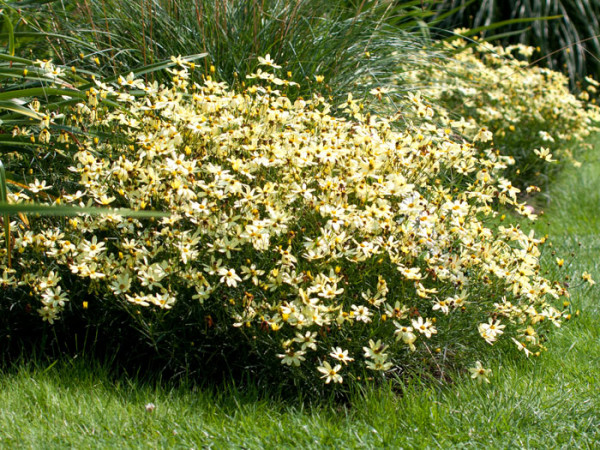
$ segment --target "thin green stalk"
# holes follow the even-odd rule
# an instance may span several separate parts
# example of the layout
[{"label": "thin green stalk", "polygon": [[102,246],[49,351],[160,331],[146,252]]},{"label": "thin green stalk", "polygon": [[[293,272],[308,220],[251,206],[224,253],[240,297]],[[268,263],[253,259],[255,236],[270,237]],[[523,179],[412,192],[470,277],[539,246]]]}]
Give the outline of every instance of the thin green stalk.
[{"label": "thin green stalk", "polygon": [[[0,204],[0,213],[4,214],[15,213],[20,213],[44,215],[55,216],[75,216],[83,214],[94,215],[98,215],[109,214],[137,218],[168,217],[171,213],[158,211],[139,211],[123,208],[119,209],[115,209],[92,207],[84,207],[51,205],[29,204],[9,204],[5,199]],[[4,174],[4,169],[0,162],[0,173]],[[4,184],[6,187],[6,180],[4,177]]]},{"label": "thin green stalk", "polygon": [[[0,212],[2,212],[3,217],[5,245],[6,245],[8,261],[8,267],[11,268],[12,266],[12,261],[10,243],[10,220],[9,216],[8,211],[2,211],[0,208]],[[8,192],[6,175],[3,163],[0,160],[0,201],[5,204],[8,204]]]}]

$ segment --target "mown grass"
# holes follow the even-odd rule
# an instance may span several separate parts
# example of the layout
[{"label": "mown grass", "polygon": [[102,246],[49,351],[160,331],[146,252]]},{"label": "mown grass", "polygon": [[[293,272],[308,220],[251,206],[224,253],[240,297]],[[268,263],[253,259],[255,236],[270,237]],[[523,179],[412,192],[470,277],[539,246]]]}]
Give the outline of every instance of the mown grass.
[{"label": "mown grass", "polygon": [[[168,382],[148,382],[112,375],[109,364],[82,358],[60,360],[54,366],[25,360],[0,375],[0,447],[145,447],[222,447],[242,446],[246,448],[397,447],[419,448],[454,447],[462,448],[501,447],[595,448],[600,439],[600,381],[597,375],[600,359],[599,295],[596,287],[592,289],[576,289],[572,301],[573,312],[581,311],[581,315],[548,337],[547,351],[538,358],[515,358],[513,354],[497,352],[495,360],[486,364],[494,370],[490,384],[476,384],[464,374],[452,374],[453,382],[442,384],[434,380],[414,381],[399,391],[388,388],[372,389],[355,393],[344,405],[329,398],[310,404],[276,391],[262,392],[251,385],[216,389],[199,388],[192,383],[175,386]],[[600,281],[600,221],[597,214],[600,204],[600,161],[595,150],[581,168],[565,170],[553,186],[551,200],[536,227],[541,233],[548,233],[558,254],[577,253],[565,265],[564,276],[586,270]],[[547,253],[547,270],[560,270],[553,266],[554,255]],[[145,409],[148,402],[157,406],[151,413]]]}]

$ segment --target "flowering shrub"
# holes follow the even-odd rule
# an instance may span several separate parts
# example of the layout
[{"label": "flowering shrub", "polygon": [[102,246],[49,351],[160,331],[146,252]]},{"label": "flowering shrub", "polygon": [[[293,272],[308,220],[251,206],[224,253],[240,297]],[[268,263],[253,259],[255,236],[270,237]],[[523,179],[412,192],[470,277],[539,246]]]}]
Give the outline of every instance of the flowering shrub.
[{"label": "flowering shrub", "polygon": [[571,152],[574,143],[581,147],[583,139],[599,129],[600,110],[595,104],[587,102],[599,83],[587,77],[589,92],[584,91],[577,97],[569,91],[567,76],[559,72],[528,64],[535,49],[521,45],[515,45],[504,48],[481,42],[474,47],[461,38],[443,43],[451,55],[437,66],[431,65],[421,71],[409,73],[412,82],[419,81],[428,85],[422,92],[447,122],[453,121],[462,134],[471,140],[483,127],[491,132],[489,138],[502,155],[514,157],[516,163],[510,174],[516,185],[525,186],[540,180],[540,175],[549,173],[553,159],[577,163]]},{"label": "flowering shrub", "polygon": [[[43,320],[54,324],[75,301],[90,308],[127,311],[145,337],[164,343],[182,330],[192,330],[197,342],[214,332],[230,337],[231,351],[243,349],[268,370],[292,379],[338,384],[372,373],[397,370],[407,364],[430,364],[506,339],[527,354],[541,350],[540,330],[550,324],[559,326],[566,314],[552,304],[569,294],[561,284],[543,278],[539,267],[540,247],[545,241],[499,221],[498,208],[504,203],[531,214],[517,199],[516,190],[503,175],[507,159],[491,151],[481,152],[469,142],[458,140],[453,130],[428,124],[407,127],[396,119],[362,114],[351,97],[341,106],[352,119],[338,118],[322,96],[291,102],[286,94],[295,84],[277,76],[277,66],[268,58],[260,59],[265,69],[249,76],[248,85],[235,90],[206,76],[204,84],[189,83],[190,64],[176,58],[170,85],[147,84],[131,74],[111,84],[98,81],[86,91],[87,100],[75,104],[61,117],[34,102],[33,106],[45,115],[41,123],[13,130],[14,135],[45,143],[32,163],[14,155],[8,166],[17,173],[29,168],[61,174],[49,183],[36,179],[10,193],[10,202],[38,202],[170,211],[170,218],[144,220],[109,214],[97,217],[14,219],[12,249],[2,248],[0,279],[7,300],[31,302]],[[427,107],[415,94],[410,103],[415,113]],[[204,348],[205,356],[222,351],[218,346]],[[59,147],[55,168],[46,166]],[[56,68],[46,61],[40,65],[50,73]],[[87,130],[82,139],[68,130]],[[160,328],[166,322],[178,324],[176,329]],[[13,266],[8,268],[8,251],[13,253]]]}]

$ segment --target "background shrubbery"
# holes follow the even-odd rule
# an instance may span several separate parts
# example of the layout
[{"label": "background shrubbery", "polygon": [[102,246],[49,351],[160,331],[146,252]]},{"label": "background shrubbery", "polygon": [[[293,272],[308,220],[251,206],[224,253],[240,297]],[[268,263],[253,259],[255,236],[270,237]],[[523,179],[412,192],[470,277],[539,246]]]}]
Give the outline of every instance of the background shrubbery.
[{"label": "background shrubbery", "polygon": [[[537,48],[536,63],[567,74],[573,89],[584,82],[584,77],[589,76],[597,77],[600,69],[600,44],[599,29],[600,5],[593,0],[484,0],[475,2],[464,0],[444,0],[431,6],[437,11],[436,19],[443,18],[439,25],[442,30],[451,30],[458,27],[481,28],[486,38],[490,38],[504,46],[520,44]],[[528,22],[528,18],[555,17],[553,20]],[[449,16],[443,16],[446,11],[456,8],[456,13]],[[493,25],[504,22],[506,26],[499,28]]]},{"label": "background shrubbery", "polygon": [[500,154],[514,158],[515,164],[508,169],[508,177],[523,190],[533,184],[547,186],[548,176],[561,165],[553,163],[557,160],[578,164],[572,153],[574,147],[581,147],[586,138],[598,130],[600,119],[600,109],[595,104],[587,102],[596,95],[598,82],[588,77],[588,88],[577,96],[569,91],[567,77],[561,73],[529,64],[536,52],[535,48],[519,45],[503,48],[483,42],[475,46],[460,38],[445,42],[445,47],[455,57],[445,59],[437,66],[433,65],[411,73],[410,83],[422,83],[424,87],[421,91],[429,100],[434,108],[439,108],[445,123],[460,123],[461,132],[472,139],[479,133],[482,127],[493,133],[492,145]]}]

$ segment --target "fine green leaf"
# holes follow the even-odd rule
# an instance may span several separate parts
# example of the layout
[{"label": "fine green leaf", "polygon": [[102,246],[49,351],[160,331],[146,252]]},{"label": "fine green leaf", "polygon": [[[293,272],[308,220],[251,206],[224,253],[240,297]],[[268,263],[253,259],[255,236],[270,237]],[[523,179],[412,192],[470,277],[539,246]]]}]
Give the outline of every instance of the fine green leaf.
[{"label": "fine green leaf", "polygon": [[[176,64],[170,60],[165,60],[159,62],[134,69],[131,70],[136,77],[165,69],[173,66]],[[189,62],[204,58],[207,56],[207,53],[201,53],[199,54],[191,55],[181,58],[186,61]],[[104,82],[108,83],[116,81],[119,77],[117,76],[105,79]]]},{"label": "fine green leaf", "polygon": [[24,64],[29,65],[33,65],[34,63],[33,61],[23,58],[15,56],[10,55],[5,53],[0,53],[0,60],[8,61],[12,63]]},{"label": "fine green leaf", "polygon": [[510,37],[522,34],[530,30],[530,27],[520,29],[503,33],[499,33],[494,35],[488,36],[484,38],[480,39],[480,41],[490,42],[497,41]]},{"label": "fine green leaf", "polygon": [[33,110],[9,101],[0,101],[0,110],[9,110],[34,119],[41,120],[42,116],[40,114]]},{"label": "fine green leaf", "polygon": [[[555,15],[553,16],[536,17],[526,18],[518,18],[507,20],[502,21],[490,24],[491,25],[477,27],[460,34],[460,36],[466,37],[476,35],[482,32],[487,31],[493,30],[501,27],[508,26],[521,23],[527,23],[539,21],[546,21],[560,19],[564,16],[560,15]],[[452,36],[447,39],[453,39],[456,36]]]},{"label": "fine green leaf", "polygon": [[115,209],[91,207],[62,206],[58,205],[22,204],[9,204],[5,201],[0,202],[0,213],[7,214],[23,213],[56,216],[70,216],[82,214],[95,215],[110,214],[128,217],[140,218],[161,217],[168,217],[170,214],[166,212],[156,211],[137,211],[129,209]]},{"label": "fine green leaf", "polygon": [[86,94],[84,92],[70,89],[66,89],[46,87],[35,87],[37,88],[17,89],[0,93],[0,101],[18,98],[40,97],[41,98],[51,95],[62,95],[81,98],[86,98]]},{"label": "fine green leaf", "polygon": [[8,32],[8,53],[12,56],[14,56],[15,52],[15,38],[14,27],[10,19],[6,14],[5,17],[5,22]]},{"label": "fine green leaf", "polygon": [[[36,32],[27,31],[23,32],[18,32],[14,33],[16,38],[26,37],[30,37],[44,39],[48,37],[51,37],[70,41],[93,50],[93,46],[80,39],[70,36],[60,34],[56,33],[46,32]],[[1,34],[0,38],[2,38]]]}]

